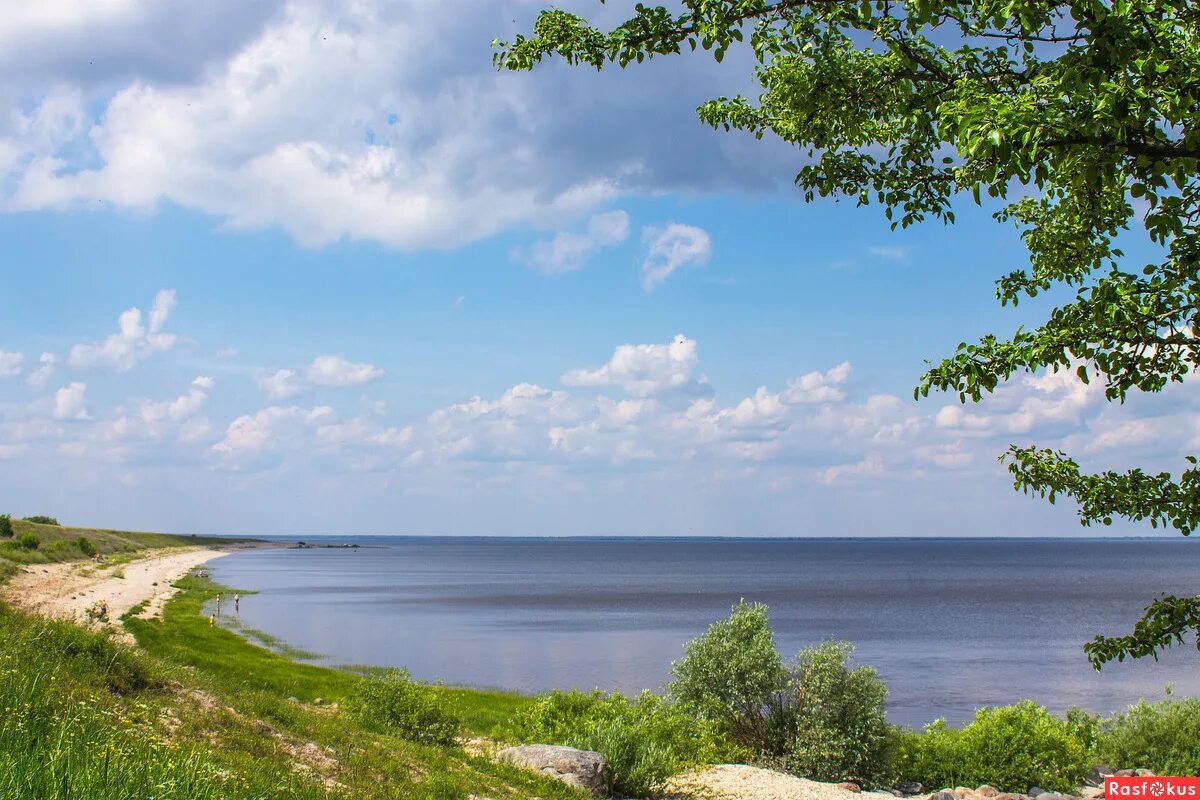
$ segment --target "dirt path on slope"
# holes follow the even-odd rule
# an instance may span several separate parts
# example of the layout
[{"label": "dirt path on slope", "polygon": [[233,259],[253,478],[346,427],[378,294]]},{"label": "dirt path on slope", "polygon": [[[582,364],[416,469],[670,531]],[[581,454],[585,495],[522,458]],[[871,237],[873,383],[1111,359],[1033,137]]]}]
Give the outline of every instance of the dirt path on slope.
[{"label": "dirt path on slope", "polygon": [[[43,615],[77,622],[95,627],[107,627],[126,641],[133,641],[119,621],[122,616],[143,602],[148,602],[147,608],[138,616],[151,617],[161,615],[163,604],[177,592],[171,584],[205,562],[227,554],[229,550],[210,548],[169,548],[150,552],[142,558],[112,566],[90,562],[29,565],[0,589],[0,597],[14,606]],[[108,604],[108,622],[89,622],[87,611],[102,600]]]}]

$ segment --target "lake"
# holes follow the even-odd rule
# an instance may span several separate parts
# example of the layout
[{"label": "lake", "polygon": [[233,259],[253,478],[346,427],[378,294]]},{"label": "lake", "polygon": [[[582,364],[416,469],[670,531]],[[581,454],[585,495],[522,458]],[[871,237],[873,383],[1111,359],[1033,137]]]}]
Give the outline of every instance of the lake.
[{"label": "lake", "polygon": [[856,662],[875,667],[890,687],[889,715],[895,723],[919,726],[939,717],[961,724],[978,707],[1031,698],[1057,711],[1076,705],[1106,713],[1143,697],[1158,700],[1169,682],[1178,694],[1200,694],[1200,653],[1189,643],[1154,661],[1108,665],[1100,675],[1092,671],[1080,648],[1094,633],[1125,634],[1157,593],[1200,594],[1200,544],[1177,537],[1145,540],[1059,539],[569,539],[410,537],[352,537],[327,540],[361,545],[353,549],[271,549],[231,554],[209,565],[215,581],[258,593],[241,599],[241,622],[315,654],[322,663],[404,666],[418,679],[535,692],[554,688],[659,689],[686,641],[698,635],[741,598],[768,604],[778,645],[785,655],[828,638],[853,642]]}]

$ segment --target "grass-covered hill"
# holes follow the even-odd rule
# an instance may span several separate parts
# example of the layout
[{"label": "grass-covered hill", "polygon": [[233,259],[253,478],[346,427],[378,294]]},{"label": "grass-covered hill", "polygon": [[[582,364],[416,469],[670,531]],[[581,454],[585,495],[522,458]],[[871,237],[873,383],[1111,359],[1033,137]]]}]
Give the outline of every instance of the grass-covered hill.
[{"label": "grass-covered hill", "polygon": [[127,557],[146,549],[226,544],[245,540],[211,537],[73,527],[25,520],[11,519],[13,536],[0,537],[0,582],[18,572],[22,565],[82,560],[88,558],[91,552],[98,552],[108,556]]}]

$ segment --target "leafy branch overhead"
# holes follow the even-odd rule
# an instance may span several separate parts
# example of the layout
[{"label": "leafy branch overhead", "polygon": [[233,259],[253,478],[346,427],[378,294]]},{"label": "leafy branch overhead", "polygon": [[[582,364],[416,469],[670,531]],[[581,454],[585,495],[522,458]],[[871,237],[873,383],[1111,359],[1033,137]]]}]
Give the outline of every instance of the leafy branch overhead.
[{"label": "leafy branch overhead", "polygon": [[[924,374],[915,394],[944,391],[975,402],[1018,371],[1069,369],[1083,382],[1101,381],[1109,400],[1123,401],[1129,391],[1155,392],[1186,377],[1200,358],[1196,328],[1200,234],[1200,7],[1186,0],[1038,2],[1031,0],[833,2],[819,0],[684,0],[675,11],[638,4],[629,20],[606,32],[561,9],[541,12],[530,35],[495,43],[497,68],[526,71],[550,56],[597,69],[700,49],[721,61],[732,47],[747,47],[753,55],[760,97],[719,97],[699,106],[700,119],[717,128],[776,135],[810,157],[794,179],[807,200],[827,196],[852,198],[858,205],[880,204],[894,228],[932,219],[950,223],[963,194],[999,205],[995,218],[1019,227],[1030,261],[997,281],[997,297],[1004,306],[1056,289],[1068,299],[1035,328],[963,344]],[[1077,501],[1082,524],[1111,523],[1116,516],[1170,526],[1187,535],[1200,524],[1200,481],[1194,464],[1180,476],[1142,472],[1086,474],[1065,453],[1013,447],[1004,457],[1019,489],[1054,500],[1061,495]],[[1131,263],[1114,242],[1125,231],[1147,235],[1157,256],[1150,264]],[[1096,666],[1121,655],[1145,655],[1173,639],[1158,638],[1146,653],[1132,642],[1088,650]],[[1176,632],[1198,628],[1193,614],[1168,618]]]}]

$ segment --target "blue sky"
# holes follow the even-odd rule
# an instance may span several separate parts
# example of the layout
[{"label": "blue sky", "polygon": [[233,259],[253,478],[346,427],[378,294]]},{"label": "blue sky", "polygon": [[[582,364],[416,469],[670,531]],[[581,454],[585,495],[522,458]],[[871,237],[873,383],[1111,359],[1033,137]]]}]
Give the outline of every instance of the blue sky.
[{"label": "blue sky", "polygon": [[[131,0],[86,9],[55,2],[0,22],[0,254],[0,297],[0,504],[17,514],[50,513],[81,524],[208,532],[323,533],[883,535],[1028,535],[1078,532],[1072,512],[1015,495],[995,458],[1010,441],[1067,447],[1090,466],[1173,465],[1199,433],[1195,404],[1183,389],[1116,408],[1069,376],[1019,376],[983,405],[961,409],[953,398],[910,399],[925,360],[948,354],[957,342],[1036,321],[1052,298],[1004,311],[993,300],[993,280],[1024,262],[1017,233],[964,203],[957,223],[891,232],[878,209],[824,201],[805,206],[789,184],[801,156],[778,144],[708,131],[693,116],[698,101],[747,89],[745,62],[689,58],[603,75],[552,67],[524,76],[493,73],[487,41],[527,27],[539,4],[464,2],[465,10],[418,3],[344,5],[303,0],[271,6],[160,4]],[[1135,238],[1131,257],[1151,256]]]}]

